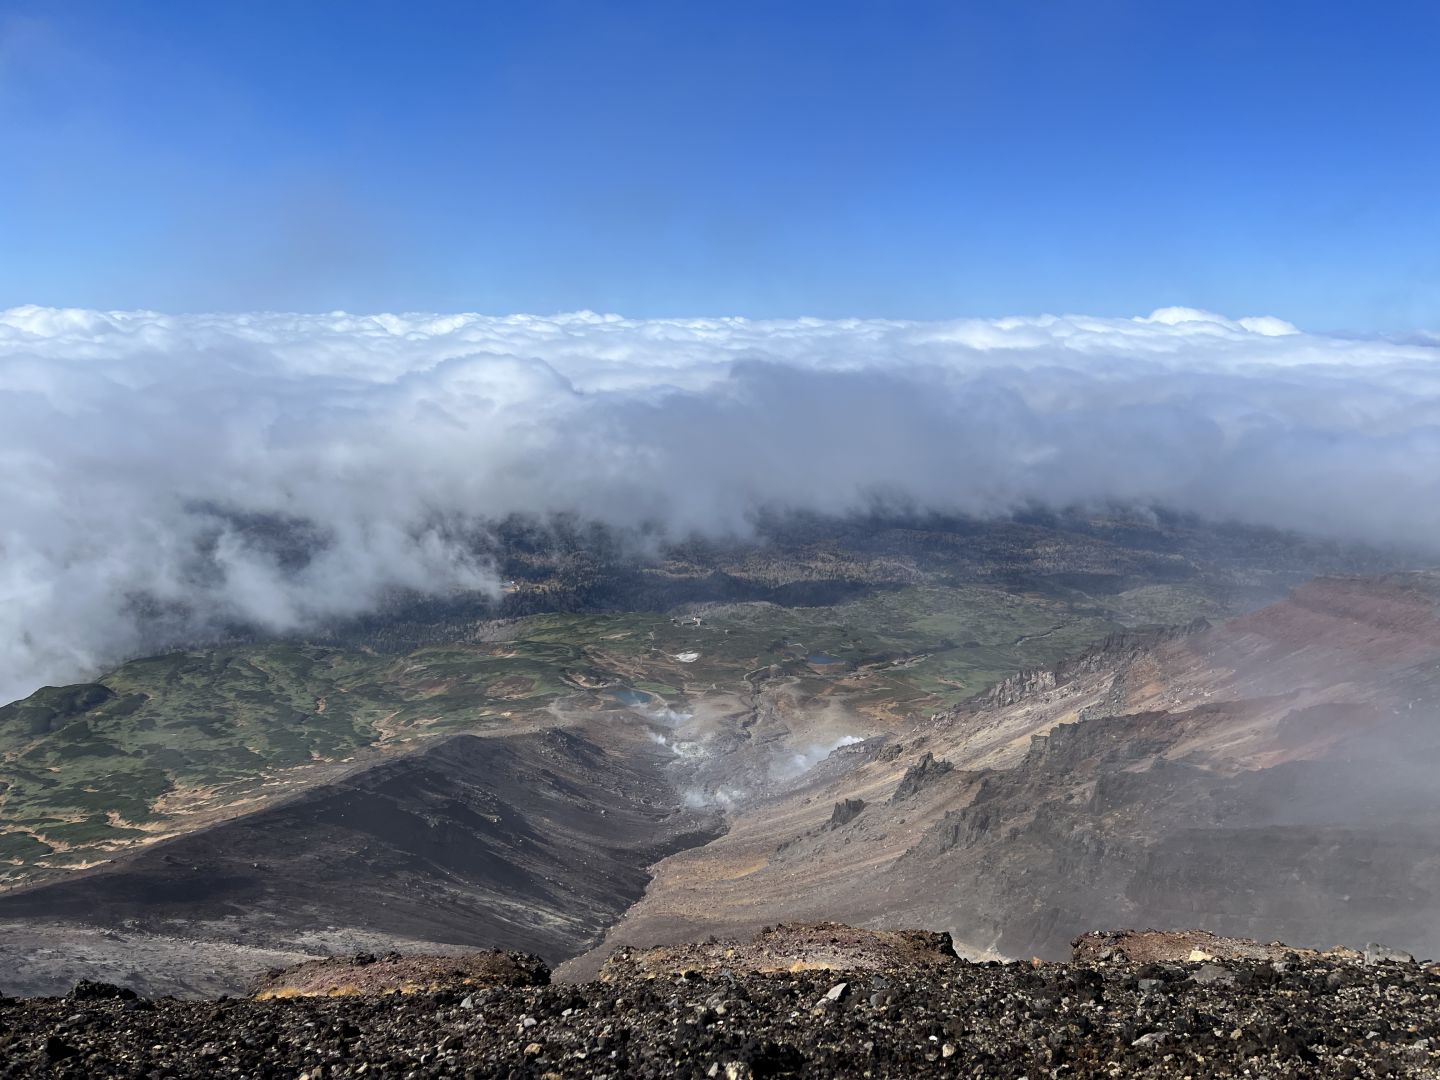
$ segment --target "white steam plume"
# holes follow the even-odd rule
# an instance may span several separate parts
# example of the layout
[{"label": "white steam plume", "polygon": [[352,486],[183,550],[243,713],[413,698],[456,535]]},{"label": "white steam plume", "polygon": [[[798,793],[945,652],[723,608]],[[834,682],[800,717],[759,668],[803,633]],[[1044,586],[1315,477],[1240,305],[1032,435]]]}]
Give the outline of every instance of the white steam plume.
[{"label": "white steam plume", "polygon": [[[866,321],[631,320],[585,313],[553,317],[452,315],[166,315],[26,308],[0,313],[0,699],[79,674],[138,647],[134,605],[175,611],[181,623],[236,621],[282,631],[365,610],[396,586],[434,592],[495,587],[465,536],[480,521],[510,513],[568,511],[620,525],[659,521],[672,531],[743,531],[757,506],[845,513],[889,500],[947,511],[999,513],[1022,504],[1133,500],[1348,539],[1440,546],[1440,338],[1360,339],[1308,334],[1274,318],[1231,320],[1184,308],[1141,318],[1041,317],[925,323]],[[324,541],[314,559],[293,562],[248,521],[283,516]]]}]

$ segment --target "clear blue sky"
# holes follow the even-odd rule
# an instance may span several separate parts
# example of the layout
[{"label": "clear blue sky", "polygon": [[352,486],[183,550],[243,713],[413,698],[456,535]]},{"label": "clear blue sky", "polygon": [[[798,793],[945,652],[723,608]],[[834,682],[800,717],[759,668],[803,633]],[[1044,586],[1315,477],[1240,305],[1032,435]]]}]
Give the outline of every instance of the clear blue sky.
[{"label": "clear blue sky", "polygon": [[0,303],[193,309],[560,311],[587,308],[639,316],[709,314],[932,317],[1070,312],[1132,314],[1170,303],[1283,316],[1313,329],[1440,327],[1440,3],[1075,2],[564,2],[449,3],[0,0]]}]

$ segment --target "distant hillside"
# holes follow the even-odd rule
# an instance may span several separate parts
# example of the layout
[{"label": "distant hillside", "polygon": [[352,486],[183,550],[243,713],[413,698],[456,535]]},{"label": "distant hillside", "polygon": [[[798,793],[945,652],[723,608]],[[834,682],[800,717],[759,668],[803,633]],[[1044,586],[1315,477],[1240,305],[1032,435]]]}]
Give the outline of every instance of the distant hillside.
[{"label": "distant hillside", "polygon": [[[422,608],[398,608],[392,621],[337,627],[328,642],[258,641],[136,659],[89,683],[47,688],[0,709],[0,889],[0,916],[25,924],[9,938],[0,926],[0,954],[52,933],[41,922],[119,928],[197,942],[193,964],[212,964],[217,942],[292,952],[413,941],[531,948],[557,961],[588,947],[643,889],[649,860],[708,838],[722,813],[734,833],[702,854],[720,860],[760,822],[761,847],[744,849],[746,904],[783,903],[791,888],[818,905],[837,888],[851,906],[866,901],[865,880],[921,840],[921,826],[997,787],[982,770],[1023,760],[1023,740],[1053,724],[1031,691],[1055,686],[1057,666],[1141,640],[1125,632],[1223,618],[1350,554],[1251,531],[1204,530],[1187,521],[831,522],[788,519],[759,544],[679,546],[626,570],[684,588],[718,574],[768,592],[836,588],[830,602],[795,606],[760,600],[684,603],[668,610],[596,610],[463,620],[453,608],[422,627]],[[976,699],[1002,741],[985,754],[949,746],[975,717]],[[935,772],[917,771],[898,802],[885,789],[930,751]],[[1011,932],[986,923],[955,928],[968,943]],[[751,922],[721,899],[700,922]],[[196,986],[179,958],[151,974]],[[635,915],[664,898],[677,857]],[[516,791],[513,778],[534,767],[531,789]],[[863,862],[838,848],[864,838]],[[575,775],[539,763],[556,755]],[[447,837],[442,851],[424,847],[432,834]],[[1012,801],[1050,798],[1028,788]],[[812,815],[831,823],[815,835]]]}]

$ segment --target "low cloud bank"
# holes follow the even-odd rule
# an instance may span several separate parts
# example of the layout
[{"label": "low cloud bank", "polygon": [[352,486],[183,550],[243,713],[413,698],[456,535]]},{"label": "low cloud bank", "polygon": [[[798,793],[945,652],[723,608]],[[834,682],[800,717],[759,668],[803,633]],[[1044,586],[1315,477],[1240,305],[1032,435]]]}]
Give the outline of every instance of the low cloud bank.
[{"label": "low cloud bank", "polygon": [[[141,625],[192,633],[232,623],[286,631],[370,609],[390,590],[494,590],[493,570],[475,556],[474,531],[503,514],[572,512],[621,526],[657,524],[672,532],[744,532],[756,507],[843,513],[889,504],[986,514],[1026,504],[1135,501],[1358,541],[1440,546],[1440,338],[1363,339],[1307,334],[1275,318],[1235,319],[1171,308],[1140,318],[1040,317],[924,323],[873,321],[630,320],[584,313],[552,317],[452,315],[169,315],[24,307],[0,315],[0,700],[82,674],[142,646]],[[283,543],[265,521],[289,521]]]}]

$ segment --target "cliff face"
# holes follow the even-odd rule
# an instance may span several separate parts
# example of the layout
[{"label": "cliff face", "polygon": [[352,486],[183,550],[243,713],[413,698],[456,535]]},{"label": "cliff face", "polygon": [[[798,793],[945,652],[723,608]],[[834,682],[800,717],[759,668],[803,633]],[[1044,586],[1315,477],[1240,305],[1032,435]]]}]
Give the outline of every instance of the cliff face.
[{"label": "cliff face", "polygon": [[1036,738],[1020,767],[987,776],[971,804],[948,814],[896,863],[896,872],[910,881],[954,881],[953,932],[967,941],[988,940],[1005,955],[1060,955],[1075,929],[1107,918],[1139,926],[1204,926],[1229,934],[1354,943],[1379,937],[1427,955],[1440,953],[1440,937],[1434,918],[1440,898],[1440,819],[1426,766],[1385,766],[1361,759],[1296,761],[1235,774],[1166,757],[1190,724],[1204,723],[1206,717],[1148,713],[1075,724]]},{"label": "cliff face", "polygon": [[1433,594],[1389,585],[1321,582],[1298,591],[1290,601],[1219,629],[1199,628],[1148,647],[1108,649],[1117,660],[1104,700],[1081,711],[1085,719],[1035,735],[1018,766],[988,775],[970,804],[950,812],[897,862],[896,870],[922,881],[955,881],[952,931],[965,940],[990,940],[1004,954],[1060,955],[1074,928],[1114,919],[1140,926],[1204,925],[1223,933],[1334,942],[1396,939],[1418,953],[1440,953],[1440,793],[1433,784],[1440,758],[1434,675],[1440,654]]},{"label": "cliff face", "polygon": [[[1121,636],[1049,672],[1023,672],[968,704],[918,723],[839,773],[736,818],[727,837],[663,862],[649,891],[609,938],[639,943],[790,918],[834,918],[873,926],[926,925],[949,931],[963,952],[1061,958],[1075,934],[1095,925],[1196,926],[1249,937],[1356,944],[1377,938],[1418,953],[1440,954],[1440,724],[1440,627],[1435,590],[1423,579],[1382,582],[1323,581],[1304,586],[1287,601],[1220,626],[1198,624],[1165,634]],[[836,801],[864,797],[865,811],[822,829]]]},{"label": "cliff face", "polygon": [[1114,670],[1125,663],[1166,643],[1202,634],[1212,628],[1210,622],[1201,618],[1183,626],[1162,628],[1145,631],[1124,631],[1109,635],[1096,647],[1064,661],[1052,668],[1023,670],[1001,680],[975,699],[934,718],[955,720],[976,712],[1012,706],[1069,684],[1087,675]]}]

